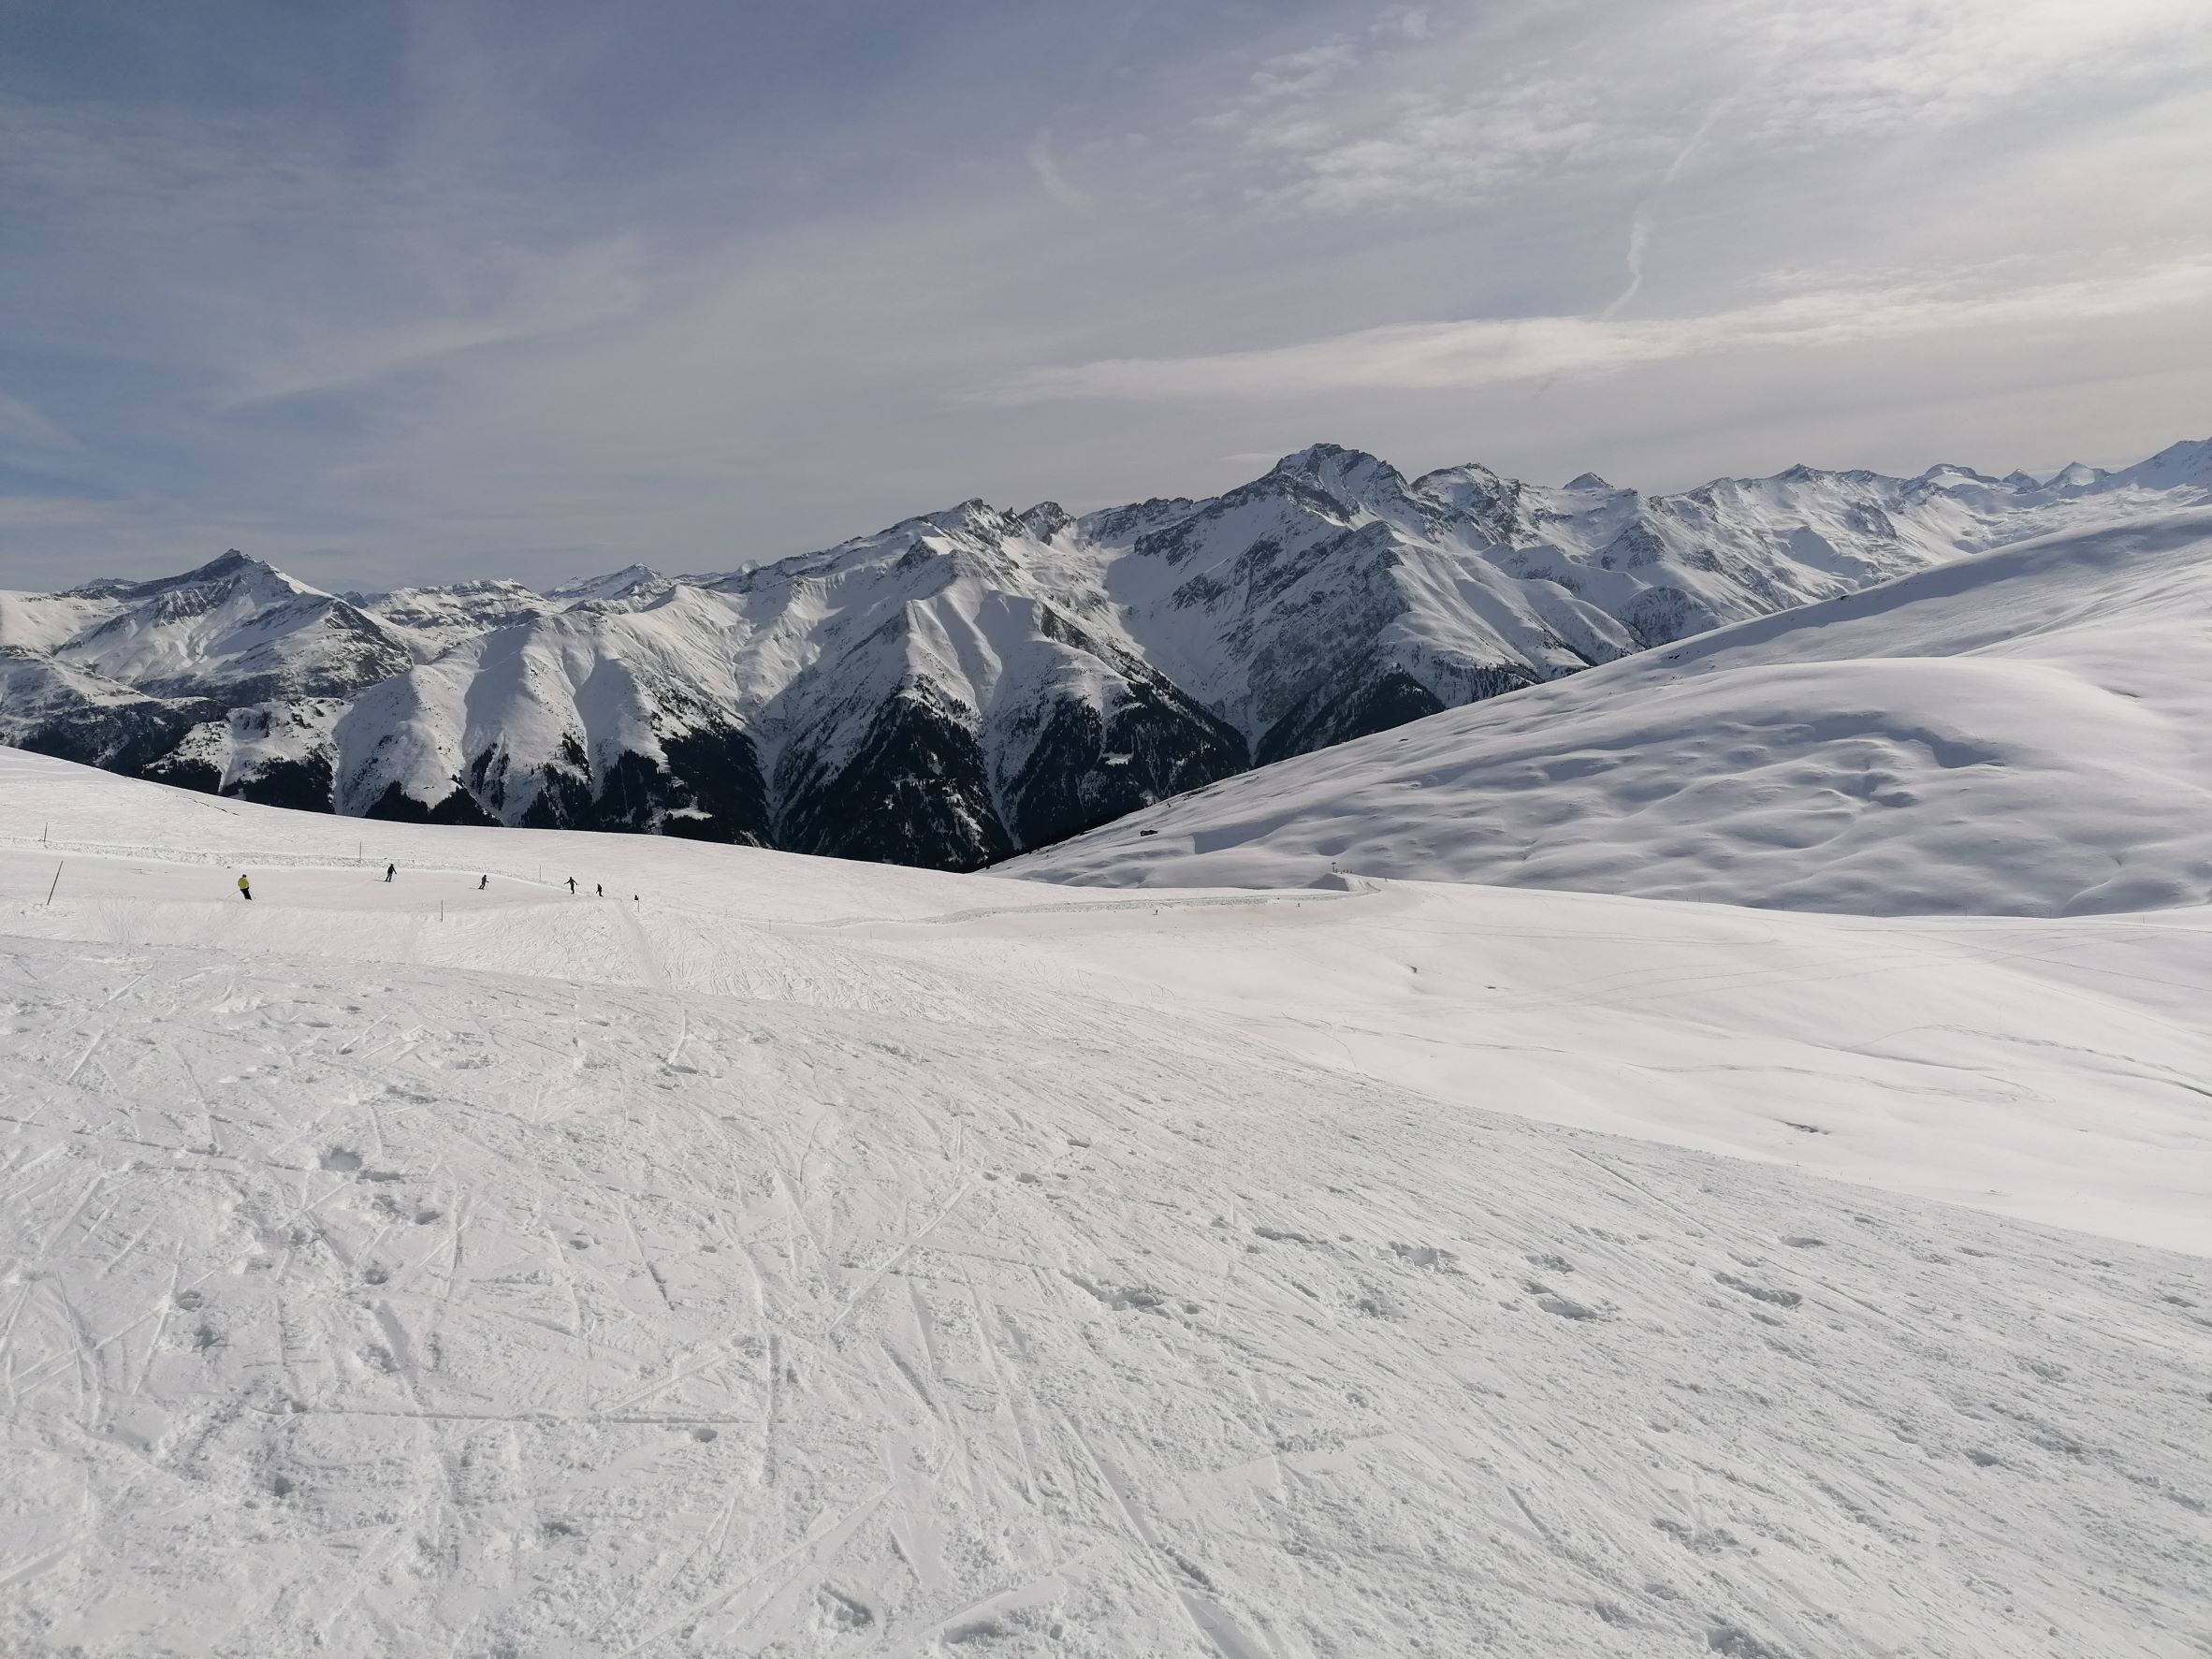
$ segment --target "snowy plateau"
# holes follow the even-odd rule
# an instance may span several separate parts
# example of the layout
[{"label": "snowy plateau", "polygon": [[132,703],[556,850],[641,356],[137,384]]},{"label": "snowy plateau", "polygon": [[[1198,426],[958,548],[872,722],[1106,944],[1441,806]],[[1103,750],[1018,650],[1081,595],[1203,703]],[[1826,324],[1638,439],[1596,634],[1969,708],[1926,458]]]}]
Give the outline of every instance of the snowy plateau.
[{"label": "snowy plateau", "polygon": [[236,552],[174,578],[99,581],[59,594],[0,593],[0,742],[234,798],[395,821],[641,831],[950,869],[982,867],[1263,764],[1570,675],[1712,629],[1835,598],[1969,554],[2057,531],[2212,504],[2212,441],[2197,441],[2113,473],[2075,465],[2044,480],[1940,465],[1912,479],[1805,468],[1648,497],[1585,473],[1561,488],[1525,484],[1468,465],[1407,479],[1376,457],[1323,444],[1287,457],[1262,477],[1212,500],[1157,500],[1071,517],[1049,502],[1013,514],[972,501],[826,550],[720,575],[672,578],[638,566],[542,593],[505,580],[370,594],[325,593]]},{"label": "snowy plateau", "polygon": [[[1084,519],[971,509],[720,583],[628,572],[557,594],[499,585],[340,600],[241,560],[176,581],[0,601],[0,711],[83,739],[69,756],[0,747],[0,1655],[910,1659],[2204,1659],[2212,1643],[2212,510],[2202,444],[2128,471],[2039,480],[1803,474],[1641,501],[1590,479],[1547,493],[1311,450],[1239,493]],[[933,868],[1029,844],[1022,778],[1086,778],[1084,745],[1124,744],[1142,786],[1063,808],[1141,812],[980,874]],[[760,794],[706,798],[677,735],[753,745]],[[858,806],[895,846],[809,841]],[[926,845],[902,800],[972,837]],[[1499,697],[1444,663],[1492,667],[1519,686]],[[1065,775],[1021,762],[1055,730]],[[1637,612],[1664,586],[1703,609]]]}]

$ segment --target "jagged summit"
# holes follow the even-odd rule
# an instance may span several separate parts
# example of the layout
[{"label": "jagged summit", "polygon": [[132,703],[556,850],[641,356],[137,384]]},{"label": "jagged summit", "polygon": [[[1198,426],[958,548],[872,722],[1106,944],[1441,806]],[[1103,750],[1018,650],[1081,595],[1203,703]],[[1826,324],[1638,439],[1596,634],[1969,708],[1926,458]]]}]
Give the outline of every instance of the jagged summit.
[{"label": "jagged summit", "polygon": [[174,575],[148,579],[97,578],[67,591],[69,597],[95,598],[143,598],[182,589],[208,586],[244,579],[274,583],[298,591],[313,591],[274,566],[233,548],[199,566]]},{"label": "jagged summit", "polygon": [[1076,520],[1056,502],[1045,500],[1015,515],[1015,521],[1026,534],[1037,540],[1048,542],[1073,525]]},{"label": "jagged summit", "polygon": [[1341,459],[1373,462],[1377,458],[1368,453],[1332,443],[1320,442],[1283,455],[1270,470],[1270,474],[1291,473],[1311,473],[1325,464]]},{"label": "jagged summit", "polygon": [[580,579],[546,589],[545,598],[565,601],[616,601],[658,595],[672,586],[672,578],[646,564],[634,562],[604,575]]},{"label": "jagged summit", "polygon": [[1346,487],[1358,490],[1381,483],[1403,489],[1405,480],[1394,466],[1367,451],[1322,442],[1284,456],[1271,469],[1266,478],[1293,477],[1307,479],[1328,486]]}]

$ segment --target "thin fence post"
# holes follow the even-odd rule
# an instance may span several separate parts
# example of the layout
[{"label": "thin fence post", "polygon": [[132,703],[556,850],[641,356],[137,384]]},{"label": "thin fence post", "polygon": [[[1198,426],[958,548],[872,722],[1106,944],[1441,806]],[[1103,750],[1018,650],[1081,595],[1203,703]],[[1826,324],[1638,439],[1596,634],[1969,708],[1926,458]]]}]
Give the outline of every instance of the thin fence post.
[{"label": "thin fence post", "polygon": [[50,907],[55,892],[58,888],[58,881],[66,861],[63,861],[57,864],[56,873],[50,886],[50,891],[46,904]]}]

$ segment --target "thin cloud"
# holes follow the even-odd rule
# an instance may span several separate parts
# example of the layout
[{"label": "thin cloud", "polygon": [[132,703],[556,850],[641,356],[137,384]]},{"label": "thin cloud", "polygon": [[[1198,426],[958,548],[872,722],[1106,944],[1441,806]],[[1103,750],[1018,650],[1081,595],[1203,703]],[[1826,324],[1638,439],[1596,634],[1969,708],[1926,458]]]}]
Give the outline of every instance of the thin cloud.
[{"label": "thin cloud", "polygon": [[1564,315],[1381,327],[1273,349],[1167,357],[1132,357],[1036,370],[1004,379],[974,395],[982,402],[1015,405],[1065,400],[1241,398],[1375,390],[1463,389],[1553,376],[1596,376],[1696,356],[1754,349],[1818,348],[1975,328],[2017,327],[2132,314],[2212,301],[2212,254],[2123,275],[1972,293],[1936,284],[1816,290],[1700,316],[1628,321]]},{"label": "thin cloud", "polygon": [[71,452],[82,448],[78,441],[29,403],[0,390],[0,456],[10,451]]},{"label": "thin cloud", "polygon": [[[1664,188],[1708,140],[1724,105],[1741,116],[1730,125],[1739,151],[1809,151],[1972,126],[2039,98],[2166,82],[2212,67],[2212,14],[2200,0],[1708,0],[1674,7],[1596,7],[1571,52],[1514,50],[1535,12],[1468,10],[1448,29],[1430,14],[1390,9],[1379,19],[1365,51],[1339,38],[1264,61],[1247,87],[1212,118],[1210,127],[1236,137],[1253,200],[1325,214],[1481,204],[1506,188],[1617,161],[1636,166],[1662,142],[1664,100],[1733,84],[1665,167]],[[1666,87],[1658,109],[1638,86]]]},{"label": "thin cloud", "polygon": [[241,386],[220,406],[237,408],[369,383],[463,352],[543,339],[618,318],[636,309],[645,290],[642,252],[634,238],[625,235],[527,262],[501,302],[472,314],[421,317],[395,327],[326,338],[305,351],[251,368]]},{"label": "thin cloud", "polygon": [[1048,196],[1065,206],[1080,209],[1091,206],[1091,197],[1069,182],[1052,153],[1052,128],[1041,125],[1037,130],[1027,150],[1027,161]]}]

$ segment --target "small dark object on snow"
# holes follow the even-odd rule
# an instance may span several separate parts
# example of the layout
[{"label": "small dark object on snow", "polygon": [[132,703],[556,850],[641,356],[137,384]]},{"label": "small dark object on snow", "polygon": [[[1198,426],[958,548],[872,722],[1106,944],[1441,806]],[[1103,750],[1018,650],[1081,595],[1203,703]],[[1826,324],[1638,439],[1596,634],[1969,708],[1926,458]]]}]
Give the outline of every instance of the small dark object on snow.
[{"label": "small dark object on snow", "polygon": [[396,864],[387,863],[387,866],[384,880],[388,884],[393,881],[396,874]]},{"label": "small dark object on snow", "polygon": [[479,885],[479,892],[488,889],[488,875],[480,875]]}]

